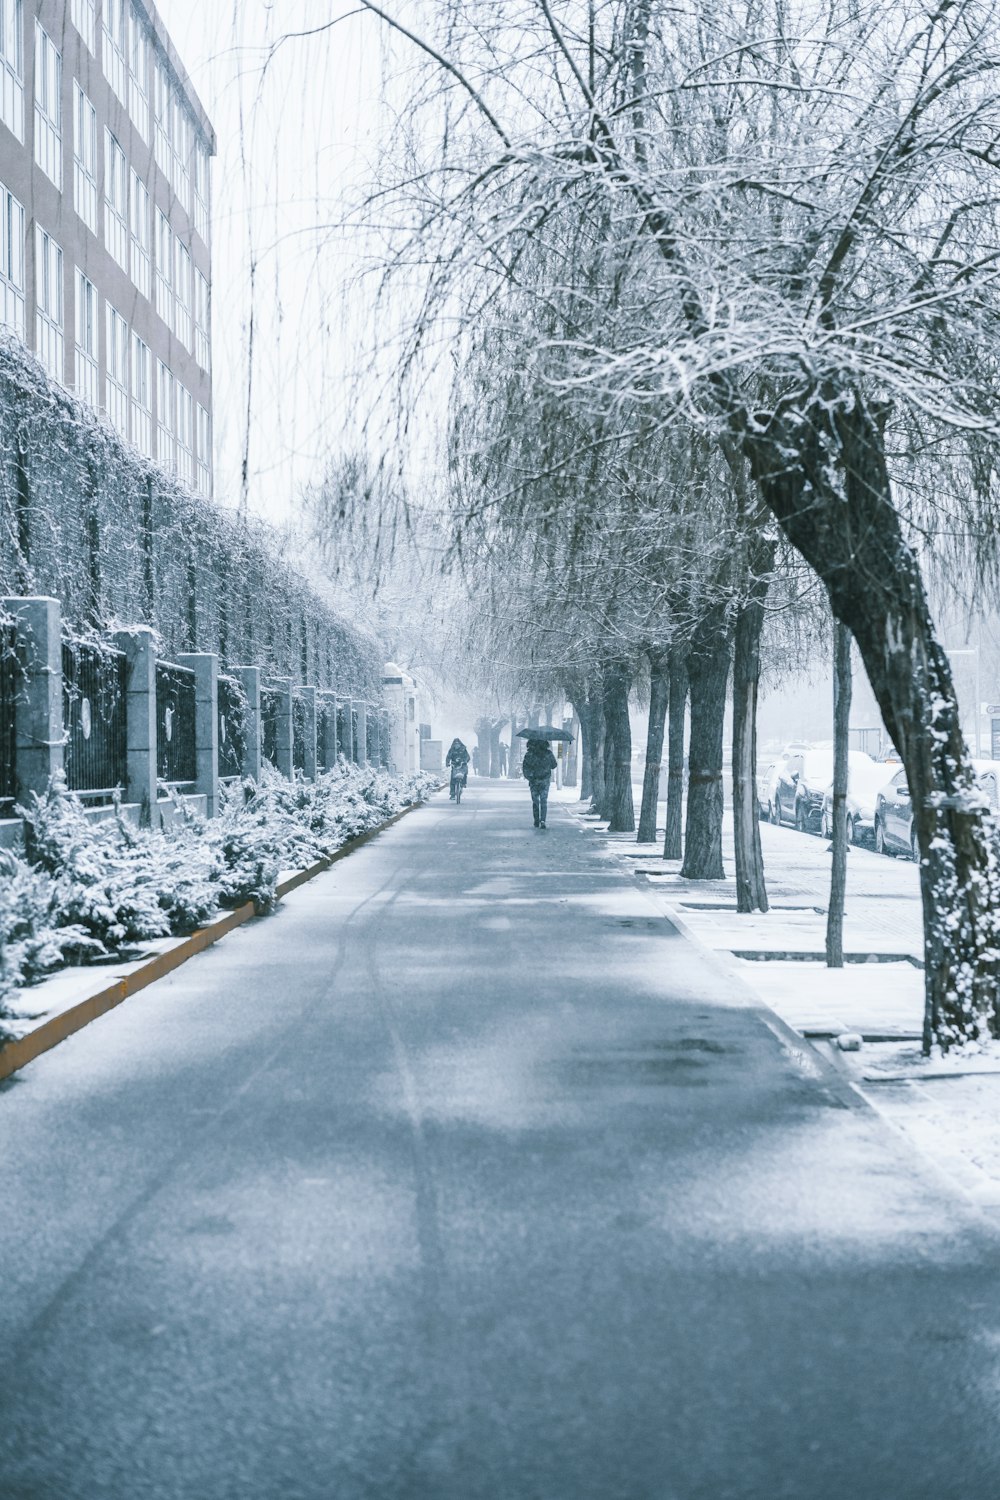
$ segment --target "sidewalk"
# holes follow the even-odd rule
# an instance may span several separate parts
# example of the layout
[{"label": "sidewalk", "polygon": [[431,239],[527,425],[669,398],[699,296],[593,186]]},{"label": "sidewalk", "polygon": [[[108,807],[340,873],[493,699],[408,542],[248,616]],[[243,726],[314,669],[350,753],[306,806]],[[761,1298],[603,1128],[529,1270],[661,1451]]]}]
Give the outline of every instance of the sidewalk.
[{"label": "sidewalk", "polygon": [[[951,1184],[982,1207],[1000,1207],[1000,1062],[995,1058],[924,1061],[919,1050],[923,1012],[922,921],[917,867],[911,862],[853,847],[849,856],[844,932],[845,968],[828,970],[824,956],[830,866],[829,841],[763,822],[760,829],[770,910],[765,914],[740,915],[736,912],[731,815],[727,809],[722,837],[726,879],[709,883],[681,880],[679,863],[660,858],[665,807],[658,805],[658,845],[637,846],[634,835],[608,833],[606,824],[585,815],[572,788],[556,794],[614,861],[631,869],[675,926],[708,948],[759,996],[760,1000],[845,1072],[856,1090],[944,1174]],[[864,1037],[862,1051],[844,1054],[835,1039],[849,1031]],[[638,810],[641,787],[633,790]]]},{"label": "sidewalk", "polygon": [[[660,803],[658,844],[638,846],[633,834],[608,835],[606,825],[581,813],[586,827],[601,835],[610,853],[641,876],[665,912],[683,930],[735,965],[751,988],[790,1025],[806,1036],[836,1036],[852,1030],[869,1037],[920,1037],[923,1011],[922,920],[917,867],[907,860],[898,860],[858,847],[849,852],[844,938],[846,965],[842,971],[826,969],[825,938],[830,872],[829,841],[765,823],[760,826],[770,910],[766,914],[738,915],[732,861],[732,823],[727,809],[723,833],[726,880],[705,882],[682,880],[679,862],[661,859],[664,804]],[[571,807],[576,793],[564,788],[558,798]],[[860,982],[859,965],[864,965],[864,982]],[[637,808],[641,789],[634,789]]]}]

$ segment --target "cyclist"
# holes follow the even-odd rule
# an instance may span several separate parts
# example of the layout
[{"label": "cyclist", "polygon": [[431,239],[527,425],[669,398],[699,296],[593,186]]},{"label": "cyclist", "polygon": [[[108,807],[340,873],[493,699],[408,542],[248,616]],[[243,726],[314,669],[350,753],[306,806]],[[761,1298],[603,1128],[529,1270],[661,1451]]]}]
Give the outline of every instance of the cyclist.
[{"label": "cyclist", "polygon": [[457,736],[453,741],[446,757],[445,765],[451,767],[450,792],[450,798],[455,801],[456,795],[456,783],[460,783],[464,787],[468,777],[468,769],[470,758],[469,753],[463,742]]}]

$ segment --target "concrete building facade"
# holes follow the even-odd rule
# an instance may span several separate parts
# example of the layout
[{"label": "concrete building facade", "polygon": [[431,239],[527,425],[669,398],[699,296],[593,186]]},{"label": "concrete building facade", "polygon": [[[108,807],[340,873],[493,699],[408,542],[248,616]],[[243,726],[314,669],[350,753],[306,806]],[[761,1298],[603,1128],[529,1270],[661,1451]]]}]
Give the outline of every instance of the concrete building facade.
[{"label": "concrete building facade", "polygon": [[150,0],[0,0],[0,325],[24,341],[54,378],[102,413],[138,450],[205,496],[212,492],[210,161],[215,152],[215,133]]}]

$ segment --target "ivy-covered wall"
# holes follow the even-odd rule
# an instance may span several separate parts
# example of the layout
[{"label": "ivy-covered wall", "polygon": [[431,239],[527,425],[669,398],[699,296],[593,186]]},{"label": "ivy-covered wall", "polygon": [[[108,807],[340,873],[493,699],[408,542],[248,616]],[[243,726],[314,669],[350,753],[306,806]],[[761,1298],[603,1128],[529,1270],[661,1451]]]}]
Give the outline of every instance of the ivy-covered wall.
[{"label": "ivy-covered wall", "polygon": [[195,496],[121,441],[113,429],[47,377],[32,356],[15,341],[0,338],[0,595],[46,594],[58,599],[70,630],[103,632],[114,625],[150,624],[160,633],[167,655],[182,651],[216,651],[226,666],[261,664],[270,672],[373,701],[380,701],[382,655],[376,642],[345,623],[279,555],[278,541],[266,528]]}]

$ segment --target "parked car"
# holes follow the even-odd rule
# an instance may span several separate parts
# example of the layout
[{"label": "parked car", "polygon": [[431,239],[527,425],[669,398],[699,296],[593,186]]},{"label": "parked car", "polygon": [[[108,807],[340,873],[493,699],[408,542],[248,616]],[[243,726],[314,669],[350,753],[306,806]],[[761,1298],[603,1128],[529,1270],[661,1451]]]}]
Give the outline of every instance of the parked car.
[{"label": "parked car", "polygon": [[[833,751],[831,747],[824,746],[790,757],[777,778],[772,805],[776,822],[792,822],[800,831],[819,832],[821,828],[825,796],[833,778]],[[874,764],[869,756],[863,751],[849,751],[849,769],[856,766],[866,769]]]},{"label": "parked car", "polygon": [[908,853],[914,858],[918,857],[913,826],[912,802],[910,797],[905,769],[899,769],[876,797],[874,832],[875,849],[879,853]]},{"label": "parked car", "polygon": [[[849,843],[873,843],[875,838],[875,816],[877,795],[885,786],[892,772],[892,766],[872,760],[868,757],[860,758],[861,753],[852,753],[849,762],[847,801],[847,837]],[[824,796],[820,833],[829,838],[832,832],[832,781]]]},{"label": "parked car", "polygon": [[[901,768],[876,796],[874,840],[877,852],[894,854],[907,853],[915,860],[919,858],[913,819],[913,811],[905,770]],[[972,762],[978,787],[988,799],[991,809],[996,813],[1000,808],[1000,762],[975,758]]]},{"label": "parked car", "polygon": [[779,776],[789,760],[796,756],[800,756],[811,747],[804,742],[791,742],[786,745],[778,756],[770,760],[763,770],[758,769],[757,782],[758,808],[760,817],[772,821],[777,821],[774,811],[776,782]]}]

